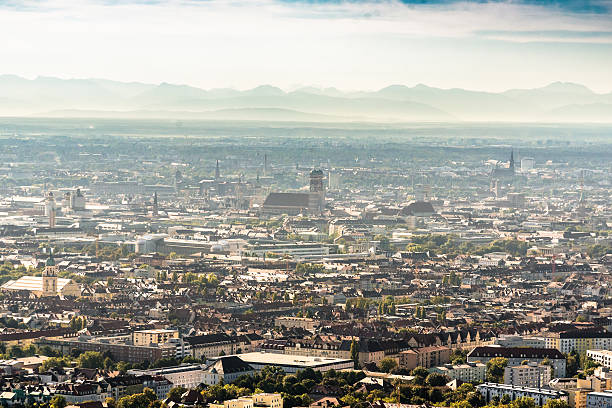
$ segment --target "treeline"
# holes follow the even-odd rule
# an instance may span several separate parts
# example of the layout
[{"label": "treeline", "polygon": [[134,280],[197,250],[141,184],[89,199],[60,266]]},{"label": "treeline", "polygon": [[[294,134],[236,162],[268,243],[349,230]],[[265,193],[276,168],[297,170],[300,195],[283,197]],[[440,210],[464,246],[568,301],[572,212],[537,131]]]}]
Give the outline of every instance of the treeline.
[{"label": "treeline", "polygon": [[188,364],[203,363],[202,360],[189,356],[182,359],[172,358],[163,358],[152,362],[132,363],[121,361],[116,362],[112,358],[111,354],[107,352],[104,353],[92,351],[81,352],[75,349],[67,356],[61,355],[49,348],[37,350],[33,345],[35,351],[30,355],[34,355],[38,350],[39,354],[50,356],[50,358],[44,361],[40,368],[41,372],[45,372],[52,368],[63,367],[74,367],[96,369],[111,371],[117,371],[124,373],[131,369],[141,369],[158,368],[176,366],[182,364]]},{"label": "treeline", "polygon": [[416,236],[412,238],[412,242],[406,246],[406,251],[417,252],[429,251],[435,254],[446,254],[455,255],[464,254],[481,255],[491,252],[506,252],[516,257],[526,255],[529,248],[529,243],[513,239],[505,239],[497,240],[487,245],[476,245],[470,242],[460,242],[457,236],[452,234],[425,234],[427,235]]},{"label": "treeline", "polygon": [[22,265],[16,267],[11,263],[7,261],[0,265],[0,285],[5,283],[10,280],[16,280],[22,277],[27,275],[40,276],[42,272],[41,273],[41,269],[33,268],[32,267],[28,268]]}]

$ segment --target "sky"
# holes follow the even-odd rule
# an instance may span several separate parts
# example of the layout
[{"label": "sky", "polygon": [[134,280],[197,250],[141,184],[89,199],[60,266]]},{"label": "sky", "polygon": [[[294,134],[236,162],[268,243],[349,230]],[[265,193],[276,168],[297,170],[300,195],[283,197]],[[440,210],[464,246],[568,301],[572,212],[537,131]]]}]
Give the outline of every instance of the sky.
[{"label": "sky", "polygon": [[0,74],[13,74],[26,77],[95,78],[153,83],[167,82],[209,88],[232,87],[245,90],[266,83],[290,90],[300,86],[336,87],[345,90],[375,90],[391,84],[415,85],[421,83],[434,87],[498,91],[514,88],[534,88],[556,81],[581,83],[600,93],[612,91],[612,0],[511,0],[507,1],[397,0],[344,1],[329,0],[0,0]]}]

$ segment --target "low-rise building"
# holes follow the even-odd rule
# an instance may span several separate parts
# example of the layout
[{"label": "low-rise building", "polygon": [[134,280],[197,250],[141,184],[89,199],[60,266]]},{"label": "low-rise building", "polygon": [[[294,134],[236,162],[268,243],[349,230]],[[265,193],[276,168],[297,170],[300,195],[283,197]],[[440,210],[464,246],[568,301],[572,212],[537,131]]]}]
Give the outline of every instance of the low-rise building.
[{"label": "low-rise building", "polygon": [[[300,356],[276,353],[256,352],[250,352],[237,355],[241,360],[252,367],[255,371],[261,371],[264,367],[269,366],[279,367],[287,373],[292,373],[309,368],[318,371],[325,372],[331,370],[336,370],[351,369],[355,366],[353,360],[349,359],[322,358],[318,357]],[[216,357],[208,360],[214,361],[225,357]]]},{"label": "low-rise building", "polygon": [[536,404],[536,405],[541,406],[550,400],[561,400],[568,401],[567,392],[545,388],[518,387],[512,385],[492,383],[485,383],[477,386],[477,389],[481,394],[487,403],[496,398],[500,400],[506,395],[513,401],[518,398],[525,397],[532,398]]},{"label": "low-rise building", "polygon": [[172,383],[173,387],[183,387],[189,389],[195,388],[204,382],[204,368],[199,364],[193,364],[189,365],[184,365],[178,366],[144,370],[129,370],[128,373],[138,375],[147,375],[155,377],[162,376]]},{"label": "low-rise building", "polygon": [[592,392],[587,394],[587,399],[586,408],[608,408],[612,406],[612,391],[604,391],[600,392]]},{"label": "low-rise building", "polygon": [[260,393],[252,395],[224,401],[222,404],[217,403],[209,404],[209,408],[252,408],[256,407],[263,408],[282,408],[283,404],[283,400],[280,394],[272,393]]}]

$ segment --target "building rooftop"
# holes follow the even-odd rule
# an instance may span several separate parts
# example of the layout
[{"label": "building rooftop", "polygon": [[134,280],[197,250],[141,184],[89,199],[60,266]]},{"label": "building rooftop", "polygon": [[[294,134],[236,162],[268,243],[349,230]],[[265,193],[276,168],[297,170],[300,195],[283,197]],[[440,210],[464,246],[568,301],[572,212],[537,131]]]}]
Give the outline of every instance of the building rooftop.
[{"label": "building rooftop", "polygon": [[[310,368],[315,368],[321,366],[326,366],[332,364],[343,363],[348,362],[352,363],[352,360],[347,359],[316,357],[292,355],[286,354],[259,352],[253,352],[236,355],[247,364],[262,364],[269,365],[288,366]],[[212,358],[212,360],[216,360],[222,357]]]}]

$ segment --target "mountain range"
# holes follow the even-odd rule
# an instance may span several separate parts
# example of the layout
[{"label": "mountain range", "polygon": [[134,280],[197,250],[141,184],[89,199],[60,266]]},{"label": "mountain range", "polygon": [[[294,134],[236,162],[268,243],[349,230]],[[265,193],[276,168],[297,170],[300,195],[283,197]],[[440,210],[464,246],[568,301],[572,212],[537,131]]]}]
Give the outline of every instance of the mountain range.
[{"label": "mountain range", "polygon": [[339,121],[412,122],[496,121],[521,122],[537,121],[550,122],[612,122],[612,93],[598,94],[580,84],[555,82],[541,88],[529,89],[513,89],[500,93],[473,91],[462,89],[441,89],[420,84],[413,87],[392,85],[376,91],[361,91],[347,92],[332,88],[305,87],[289,92],[267,84],[243,91],[226,88],[204,90],[196,87],[164,83],[160,84],[130,83],[99,79],[62,79],[50,77],[38,77],[32,80],[12,75],[0,75],[0,116],[146,118],[229,120],[250,120],[334,122]]}]

